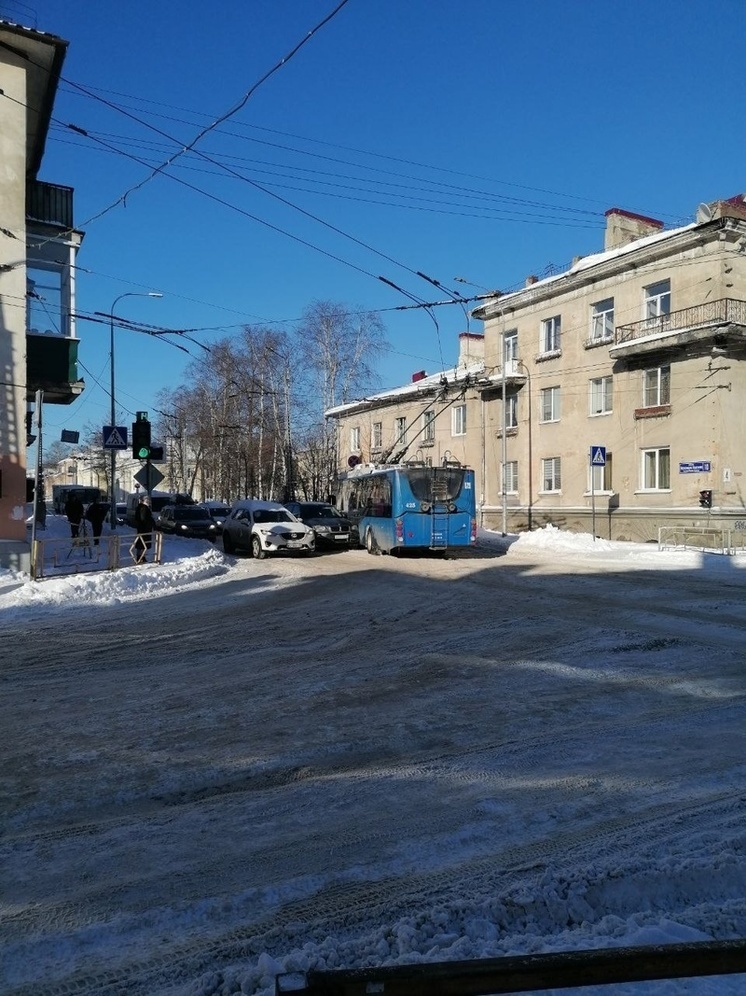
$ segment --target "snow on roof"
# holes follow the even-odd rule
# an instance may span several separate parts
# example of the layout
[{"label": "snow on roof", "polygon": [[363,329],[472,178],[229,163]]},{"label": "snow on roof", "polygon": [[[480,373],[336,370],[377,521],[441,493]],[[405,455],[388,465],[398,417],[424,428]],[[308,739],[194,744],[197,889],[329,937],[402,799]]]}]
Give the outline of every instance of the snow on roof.
[{"label": "snow on roof", "polygon": [[444,380],[450,385],[462,383],[469,377],[478,375],[485,370],[485,362],[481,360],[467,366],[457,366],[422,378],[416,381],[338,406],[326,410],[324,414],[328,416],[336,415],[365,406],[373,405],[377,402],[403,398],[433,391],[443,384]]}]

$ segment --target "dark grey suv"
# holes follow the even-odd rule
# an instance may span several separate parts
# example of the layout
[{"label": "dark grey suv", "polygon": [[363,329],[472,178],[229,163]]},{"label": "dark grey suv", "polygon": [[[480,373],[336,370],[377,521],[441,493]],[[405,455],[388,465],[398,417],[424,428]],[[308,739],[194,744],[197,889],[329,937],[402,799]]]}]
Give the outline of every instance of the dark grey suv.
[{"label": "dark grey suv", "polygon": [[317,547],[321,546],[341,548],[358,545],[357,529],[350,520],[337,511],[333,506],[325,502],[291,502],[285,503],[285,507],[299,519],[314,530]]}]

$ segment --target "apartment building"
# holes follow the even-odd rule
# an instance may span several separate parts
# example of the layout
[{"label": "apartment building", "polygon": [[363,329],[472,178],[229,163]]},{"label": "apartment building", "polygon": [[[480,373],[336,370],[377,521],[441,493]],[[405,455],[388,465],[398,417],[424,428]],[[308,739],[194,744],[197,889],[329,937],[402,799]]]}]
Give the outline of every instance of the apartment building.
[{"label": "apartment building", "polygon": [[75,318],[75,258],[83,237],[73,226],[73,189],[38,180],[54,99],[68,42],[46,33],[0,20],[0,157],[3,167],[0,178],[0,361],[0,566],[27,570],[29,554],[26,526],[27,447],[31,441],[30,426],[38,404],[70,404],[85,387],[78,375]]},{"label": "apartment building", "polygon": [[423,371],[415,372],[408,384],[330,409],[324,414],[337,422],[337,445],[338,471],[342,472],[359,463],[381,463],[414,462],[437,467],[445,461],[457,462],[476,468],[480,466],[482,452],[483,403],[479,383],[485,381],[484,338],[481,333],[462,333],[459,337],[459,357],[455,367],[430,375]]},{"label": "apartment building", "polygon": [[663,524],[739,528],[746,512],[746,409],[746,200],[742,196],[699,206],[694,223],[665,232],[661,222],[615,208],[608,211],[604,252],[575,260],[569,270],[541,281],[530,277],[522,290],[490,298],[473,313],[484,322],[485,363],[505,370],[495,404],[486,404],[486,440],[501,437],[500,456],[487,446],[483,523],[516,531],[551,524],[615,539],[654,540]]}]

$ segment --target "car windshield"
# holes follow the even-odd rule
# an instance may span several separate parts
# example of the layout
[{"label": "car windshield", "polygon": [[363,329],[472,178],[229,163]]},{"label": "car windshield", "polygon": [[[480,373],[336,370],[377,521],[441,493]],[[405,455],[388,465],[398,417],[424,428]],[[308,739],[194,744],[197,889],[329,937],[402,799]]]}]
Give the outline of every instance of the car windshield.
[{"label": "car windshield", "polygon": [[211,516],[227,516],[230,512],[230,507],[226,506],[211,506],[206,509]]},{"label": "car windshield", "polygon": [[255,509],[253,514],[254,522],[259,523],[291,522],[295,521],[293,517],[287,510],[281,509]]},{"label": "car windshield", "polygon": [[337,518],[341,517],[339,512],[333,506],[326,504],[320,504],[306,503],[300,505],[300,516],[311,518]]},{"label": "car windshield", "polygon": [[176,506],[173,511],[174,519],[181,521],[192,521],[209,519],[210,517],[207,511],[201,508],[186,506]]}]

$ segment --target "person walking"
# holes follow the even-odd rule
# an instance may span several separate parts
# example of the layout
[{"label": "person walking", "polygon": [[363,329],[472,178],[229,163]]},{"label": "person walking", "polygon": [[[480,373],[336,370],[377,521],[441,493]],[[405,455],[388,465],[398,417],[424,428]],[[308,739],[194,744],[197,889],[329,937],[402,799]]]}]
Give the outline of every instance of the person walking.
[{"label": "person walking", "polygon": [[84,512],[83,504],[79,496],[75,492],[71,492],[68,497],[65,506],[65,513],[70,524],[71,534],[72,538],[77,538],[79,534],[80,523],[83,518]]},{"label": "person walking", "polygon": [[107,510],[101,503],[98,497],[94,497],[85,513],[85,518],[91,523],[94,545],[99,545],[101,536],[103,523],[107,514]]},{"label": "person walking", "polygon": [[137,537],[135,543],[135,564],[147,563],[147,552],[151,546],[154,526],[154,521],[150,505],[150,498],[146,495],[142,495],[134,514]]}]

